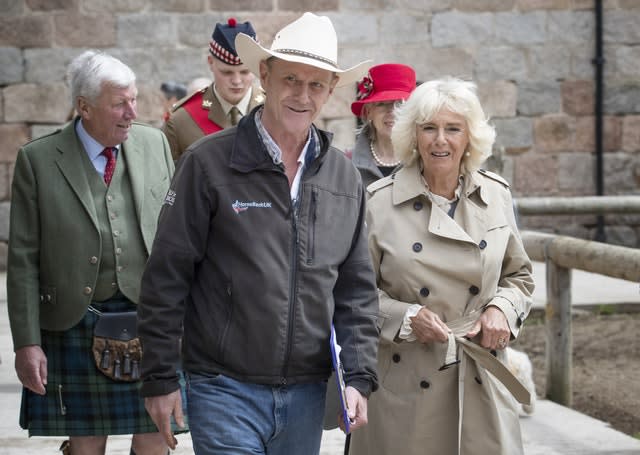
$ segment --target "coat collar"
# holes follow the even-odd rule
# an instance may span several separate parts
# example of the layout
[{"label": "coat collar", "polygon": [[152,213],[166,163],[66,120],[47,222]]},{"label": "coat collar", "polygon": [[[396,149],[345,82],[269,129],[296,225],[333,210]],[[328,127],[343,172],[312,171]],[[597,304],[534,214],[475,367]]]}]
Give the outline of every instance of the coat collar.
[{"label": "coat collar", "polygon": [[394,205],[399,205],[409,200],[422,196],[428,199],[428,193],[422,181],[418,164],[417,162],[409,166],[404,166],[390,177],[394,180],[393,189],[393,193],[392,200]]},{"label": "coat collar", "polygon": [[[230,166],[235,169],[241,172],[249,172],[259,169],[269,169],[275,166],[260,137],[255,122],[255,116],[261,105],[252,110],[250,114],[242,118],[236,129],[232,129],[226,130],[217,134],[235,134],[230,161]],[[315,159],[314,163],[321,163],[329,148],[333,136],[331,133],[324,131],[312,126],[317,131],[320,144],[320,155]],[[307,172],[311,169],[307,168]]]},{"label": "coat collar", "polygon": [[80,201],[97,229],[98,225],[97,215],[86,173],[82,163],[81,154],[86,153],[82,144],[75,131],[75,119],[67,124],[60,132],[59,141],[56,147],[59,154],[56,162],[61,172]]},{"label": "coat collar", "polygon": [[[225,128],[229,128],[231,125],[230,121],[220,101],[216,95],[212,84],[203,92],[202,96],[203,102],[202,101],[203,106],[206,104],[209,110],[208,117],[210,121]],[[247,109],[250,111],[260,104],[264,103],[264,96],[262,93],[261,89],[252,86],[249,90],[250,94],[250,100]]]},{"label": "coat collar", "polygon": [[223,127],[227,127],[231,126],[229,121],[220,102],[215,94],[212,83],[202,94],[202,106],[207,108],[209,110],[208,117],[210,121]]},{"label": "coat collar", "polygon": [[[421,195],[428,198],[428,194],[421,178],[418,161],[409,166],[405,166],[398,170],[392,177],[394,179],[393,192],[393,204],[398,205]],[[478,172],[464,174],[464,180],[463,193],[465,197],[470,199],[485,206],[489,205],[491,197],[486,185],[483,186],[483,179]]]},{"label": "coat collar", "polygon": [[352,157],[352,160],[355,166],[360,170],[367,170],[373,175],[378,178],[382,178],[383,176],[376,164],[370,152],[370,135],[371,131],[369,125],[366,125],[360,132],[357,137],[356,143]]},{"label": "coat collar", "polygon": [[476,202],[481,203],[487,206],[490,204],[491,200],[490,192],[486,184],[482,184],[487,182],[481,177],[478,171],[476,171],[471,173],[465,174],[464,194],[469,198],[476,200]]},{"label": "coat collar", "polygon": [[[462,194],[456,210],[455,220],[442,210],[430,202],[431,208],[428,228],[431,233],[439,236],[476,244],[481,241],[487,230],[487,220],[486,209],[490,202],[490,195],[488,189],[482,185],[483,181],[476,172],[464,175],[464,185]],[[397,206],[413,199],[421,199],[425,202],[429,200],[428,192],[422,181],[418,164],[417,162],[411,165],[402,168],[392,176],[394,180],[392,198],[392,203]]]}]

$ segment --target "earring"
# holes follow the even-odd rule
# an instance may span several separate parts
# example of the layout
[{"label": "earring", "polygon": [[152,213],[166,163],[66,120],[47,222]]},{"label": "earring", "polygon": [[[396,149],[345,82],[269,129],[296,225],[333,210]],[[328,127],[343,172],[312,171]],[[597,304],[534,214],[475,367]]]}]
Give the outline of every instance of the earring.
[{"label": "earring", "polygon": [[469,157],[471,155],[469,151],[466,151],[465,154],[466,157]]}]

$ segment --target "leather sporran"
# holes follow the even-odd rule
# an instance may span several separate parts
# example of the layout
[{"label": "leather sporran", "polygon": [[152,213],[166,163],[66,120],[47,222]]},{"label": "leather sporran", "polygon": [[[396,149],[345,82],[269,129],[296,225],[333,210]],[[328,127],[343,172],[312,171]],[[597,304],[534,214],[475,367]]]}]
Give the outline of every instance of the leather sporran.
[{"label": "leather sporran", "polygon": [[141,342],[137,336],[137,312],[120,312],[108,313],[93,311],[98,318],[94,328],[92,351],[96,366],[104,375],[115,381],[134,382],[140,380],[140,362],[142,354]]}]

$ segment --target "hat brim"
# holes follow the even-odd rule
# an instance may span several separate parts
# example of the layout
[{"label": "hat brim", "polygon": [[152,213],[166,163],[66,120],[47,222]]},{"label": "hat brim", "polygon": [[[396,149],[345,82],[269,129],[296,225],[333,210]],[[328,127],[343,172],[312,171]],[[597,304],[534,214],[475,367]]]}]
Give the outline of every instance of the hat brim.
[{"label": "hat brim", "polygon": [[240,33],[236,36],[235,44],[238,55],[244,64],[256,75],[260,76],[260,62],[271,57],[275,57],[286,61],[305,64],[336,73],[340,77],[335,87],[340,87],[355,83],[365,75],[372,64],[372,60],[366,60],[348,69],[344,70],[338,68],[330,63],[305,56],[277,52],[266,49],[246,34]]},{"label": "hat brim", "polygon": [[385,91],[379,92],[371,96],[361,100],[356,101],[351,104],[351,109],[354,114],[359,117],[365,104],[389,101],[404,100],[408,99],[411,94],[412,93],[400,90],[389,90]]}]

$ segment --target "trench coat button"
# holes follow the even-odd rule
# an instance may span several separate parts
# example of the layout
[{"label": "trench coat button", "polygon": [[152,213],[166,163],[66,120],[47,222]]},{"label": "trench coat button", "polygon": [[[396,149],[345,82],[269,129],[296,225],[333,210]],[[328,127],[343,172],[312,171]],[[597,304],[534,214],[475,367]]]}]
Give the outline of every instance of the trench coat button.
[{"label": "trench coat button", "polygon": [[516,323],[517,327],[519,327],[523,324],[525,315],[523,311],[517,318]]},{"label": "trench coat button", "polygon": [[394,353],[392,357],[392,359],[394,363],[398,363],[400,362],[401,358],[400,354]]},{"label": "trench coat button", "polygon": [[122,249],[118,247],[119,248],[116,248],[115,252],[118,256],[119,255],[122,253]]},{"label": "trench coat button", "polygon": [[41,293],[40,298],[40,302],[43,303],[44,301],[44,297]]},{"label": "trench coat button", "polygon": [[422,201],[415,201],[413,205],[414,210],[418,211],[422,209],[423,208],[423,204]]},{"label": "trench coat button", "polygon": [[429,289],[426,287],[424,287],[420,289],[420,295],[423,297],[428,297],[430,293]]},{"label": "trench coat button", "polygon": [[52,298],[50,294],[46,294],[45,299],[47,302],[51,302]]},{"label": "trench coat button", "polygon": [[83,290],[83,294],[88,295],[90,295],[92,292],[92,288],[88,286],[86,286]]},{"label": "trench coat button", "polygon": [[473,285],[469,287],[469,290],[470,294],[475,295],[479,294],[480,290],[477,286]]},{"label": "trench coat button", "polygon": [[430,385],[429,381],[425,380],[422,380],[420,383],[420,387],[424,389],[428,389],[430,386]]},{"label": "trench coat button", "polygon": [[116,288],[117,287],[117,283],[116,282],[112,282],[111,285],[112,288]]},{"label": "trench coat button", "polygon": [[89,261],[91,265],[92,264],[97,264],[98,260],[99,259],[95,256],[92,256]]},{"label": "trench coat button", "polygon": [[412,248],[414,252],[420,252],[422,249],[422,244],[419,242],[415,242],[412,247]]},{"label": "trench coat button", "polygon": [[487,245],[487,242],[485,240],[481,240],[478,245],[481,250],[485,249]]}]

